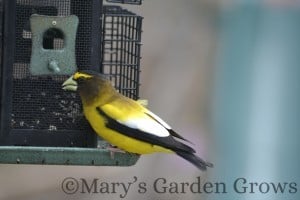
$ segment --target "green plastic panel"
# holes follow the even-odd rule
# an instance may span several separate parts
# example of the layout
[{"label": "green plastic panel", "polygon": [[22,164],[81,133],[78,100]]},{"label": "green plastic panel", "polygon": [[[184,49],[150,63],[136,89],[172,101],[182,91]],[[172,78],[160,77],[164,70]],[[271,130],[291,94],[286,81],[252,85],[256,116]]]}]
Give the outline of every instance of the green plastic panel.
[{"label": "green plastic panel", "polygon": [[30,18],[32,37],[32,51],[30,67],[30,71],[32,75],[50,75],[54,74],[63,75],[69,75],[73,73],[77,70],[75,52],[75,44],[77,28],[79,22],[78,17],[74,15],[66,16],[67,17],[59,16],[46,16],[34,14]]},{"label": "green plastic panel", "polygon": [[36,164],[59,165],[69,165],[108,166],[130,166],[135,164],[138,160],[139,156],[135,154],[115,152],[112,158],[110,151],[106,149],[96,148],[85,148],[63,147],[34,147],[12,146],[0,146],[0,163],[5,164]]}]

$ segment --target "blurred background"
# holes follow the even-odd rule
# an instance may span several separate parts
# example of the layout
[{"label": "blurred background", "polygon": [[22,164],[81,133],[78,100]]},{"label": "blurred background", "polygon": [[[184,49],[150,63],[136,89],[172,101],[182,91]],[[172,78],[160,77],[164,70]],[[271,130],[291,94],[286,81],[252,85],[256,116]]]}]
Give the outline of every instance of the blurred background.
[{"label": "blurred background", "polygon": [[[158,154],[142,156],[134,167],[99,167],[20,165],[0,165],[0,200],[71,199],[120,199],[119,195],[83,194],[65,195],[61,189],[61,183],[65,177],[83,178],[90,181],[97,177],[100,181],[111,182],[119,181],[123,182],[132,181],[134,176],[151,185],[155,179],[163,177],[170,182],[194,182],[199,175],[203,181],[227,183],[227,194],[193,194],[189,192],[182,194],[157,194],[151,188],[144,194],[138,194],[135,189],[131,190],[124,199],[160,199],[164,200],[184,198],[191,199],[300,199],[300,158],[298,154],[300,147],[300,77],[300,39],[300,2],[296,0],[228,0],[224,1],[210,0],[145,0],[141,6],[126,6],[131,10],[144,17],[142,39],[141,98],[149,100],[149,108],[167,122],[179,133],[193,142],[199,156],[213,163],[215,167],[205,172],[201,172],[191,165],[175,155]],[[238,194],[232,190],[232,182],[240,177],[245,177],[249,182],[286,183],[297,182],[297,193],[291,194],[287,191],[283,194],[274,194],[271,189],[267,194],[253,193]]]}]

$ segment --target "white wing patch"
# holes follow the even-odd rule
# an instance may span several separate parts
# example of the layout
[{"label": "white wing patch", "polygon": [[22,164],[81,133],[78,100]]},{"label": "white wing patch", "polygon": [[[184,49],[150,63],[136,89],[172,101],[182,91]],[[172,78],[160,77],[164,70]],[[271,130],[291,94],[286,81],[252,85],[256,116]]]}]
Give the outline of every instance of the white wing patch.
[{"label": "white wing patch", "polygon": [[147,111],[146,113],[161,124],[161,125],[165,127],[165,128],[170,130],[172,128],[158,116],[152,112],[148,110]]},{"label": "white wing patch", "polygon": [[[170,134],[168,130],[165,128],[169,127],[164,121],[164,124],[159,122],[160,123],[156,122],[160,120],[157,120],[155,117],[154,118],[151,114],[151,117],[146,116],[143,118],[127,119],[129,120],[123,121],[119,121],[118,119],[118,122],[131,128],[138,129],[144,132],[160,137],[168,137]],[[167,127],[164,127],[164,125],[167,125]],[[155,119],[150,118],[152,117]],[[161,122],[162,120],[160,118]],[[157,117],[156,114],[155,116]]]}]

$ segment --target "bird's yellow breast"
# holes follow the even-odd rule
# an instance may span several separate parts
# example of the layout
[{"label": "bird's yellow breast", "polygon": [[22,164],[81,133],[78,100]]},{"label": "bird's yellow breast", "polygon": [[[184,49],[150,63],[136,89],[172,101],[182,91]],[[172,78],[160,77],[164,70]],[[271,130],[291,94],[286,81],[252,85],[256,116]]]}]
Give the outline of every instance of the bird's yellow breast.
[{"label": "bird's yellow breast", "polygon": [[85,116],[89,122],[96,133],[105,140],[121,149],[131,153],[143,154],[147,154],[157,152],[163,152],[168,153],[172,152],[172,151],[162,147],[155,145],[150,144],[124,135],[123,134],[108,128],[105,125],[105,118],[99,114],[94,106],[84,106],[84,112]]}]

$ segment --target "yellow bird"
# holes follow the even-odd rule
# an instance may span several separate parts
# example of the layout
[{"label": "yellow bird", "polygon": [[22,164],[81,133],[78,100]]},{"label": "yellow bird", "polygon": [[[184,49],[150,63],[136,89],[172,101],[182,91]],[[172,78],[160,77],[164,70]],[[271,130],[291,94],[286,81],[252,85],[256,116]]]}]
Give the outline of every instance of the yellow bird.
[{"label": "yellow bird", "polygon": [[201,170],[206,170],[207,167],[212,167],[212,164],[205,161],[195,155],[195,150],[177,139],[188,141],[174,131],[167,123],[136,101],[122,95],[113,87],[111,83],[104,75],[91,71],[80,71],[73,75],[63,83],[62,88],[65,90],[78,91],[82,102],[84,114],[89,123],[97,134],[110,143],[125,151],[138,154],[146,154],[158,152],[175,153],[193,164]]}]

